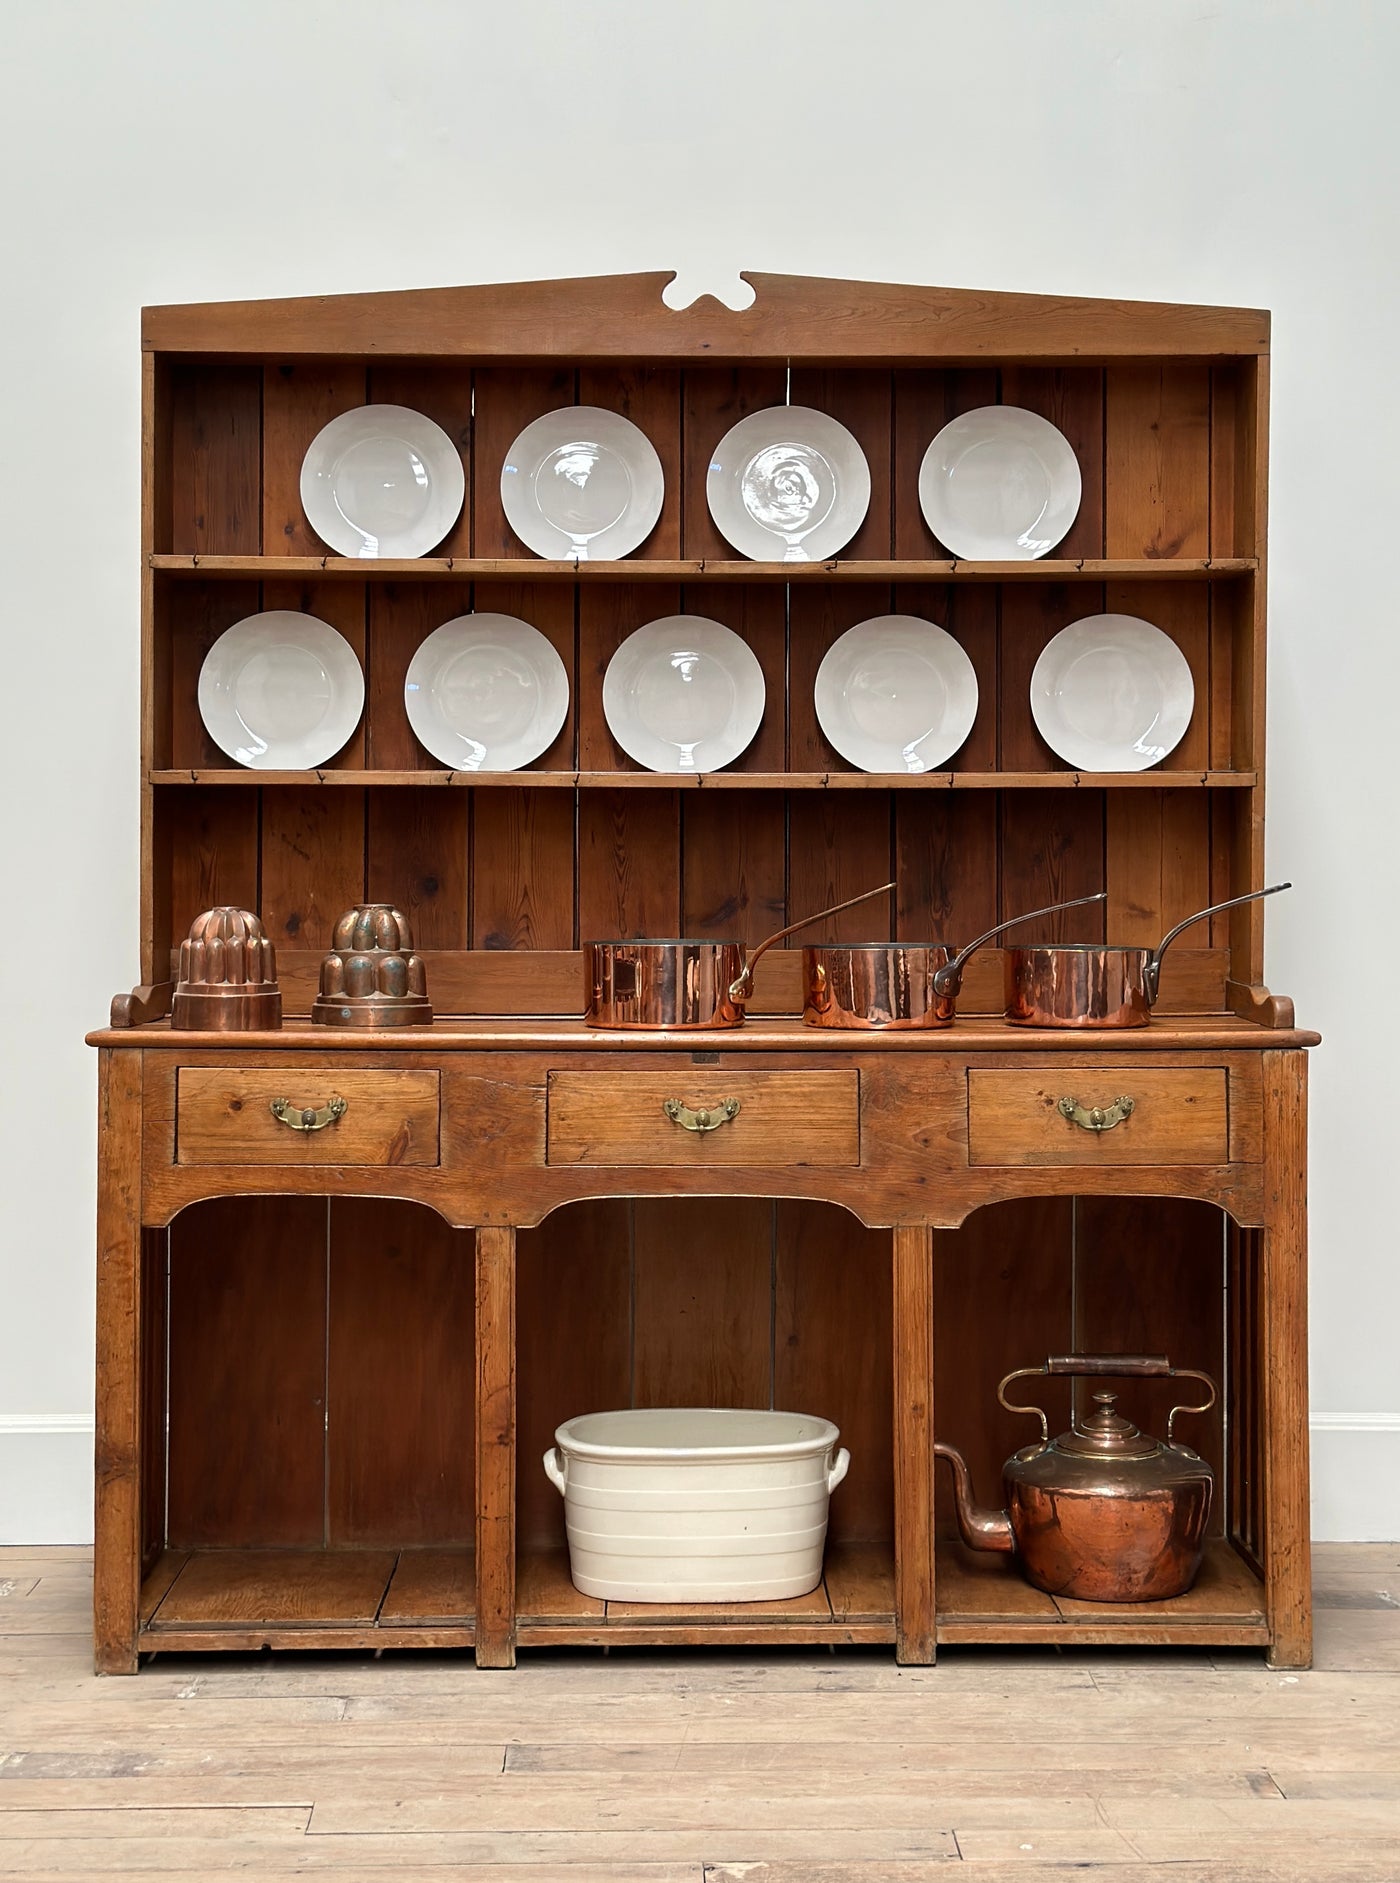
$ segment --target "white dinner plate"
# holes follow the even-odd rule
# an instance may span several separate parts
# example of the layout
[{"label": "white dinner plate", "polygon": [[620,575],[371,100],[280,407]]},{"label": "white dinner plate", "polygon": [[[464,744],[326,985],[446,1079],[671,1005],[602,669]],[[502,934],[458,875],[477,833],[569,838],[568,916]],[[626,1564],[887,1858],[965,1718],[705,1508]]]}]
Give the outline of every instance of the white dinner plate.
[{"label": "white dinner plate", "polygon": [[363,671],[354,649],[337,630],[314,616],[290,611],[269,611],[244,618],[225,631],[211,647],[200,669],[197,692],[200,715],[211,737],[224,753],[253,769],[311,769],[327,761],[343,747],[359,723],[366,695]]},{"label": "white dinner plate", "polygon": [[955,557],[973,560],[1029,560],[1044,556],[1064,538],[1077,515],[1082,493],[1081,472],[1072,447],[1062,433],[1044,417],[1015,406],[985,406],[960,415],[945,425],[928,446],[919,473],[919,498],[924,517],[936,537]]},{"label": "white dinner plate", "polygon": [[440,761],[456,771],[514,771],[540,756],[554,742],[568,714],[569,678],[558,652],[542,633],[525,621],[500,613],[473,613],[453,618],[433,631],[417,649],[408,667],[404,690],[407,717],[420,742]]},{"label": "white dinner plate", "polygon": [[1120,614],[1102,614],[1075,621],[1055,635],[1038,659],[1032,674],[1030,697],[1035,724],[1050,747],[1078,771],[1145,771],[1166,757],[1184,737],[1194,707],[1194,685],[1188,662],[1171,638],[1147,620]]},{"label": "white dinner plate", "polygon": [[527,426],[512,443],[501,470],[501,499],[509,525],[528,548],[546,559],[593,560],[623,558],[644,541],[658,521],[664,496],[664,474],[659,455],[643,431],[617,412],[589,405],[552,410]]},{"label": "white dinner plate", "polygon": [[304,512],[319,536],[340,555],[367,559],[419,557],[436,547],[451,530],[464,505],[465,479],[461,457],[450,436],[430,418],[407,407],[386,404],[357,407],[331,420],[315,437],[302,462],[299,491]]},{"label": "white dinner plate", "polygon": [[822,731],[841,755],[864,771],[874,773],[922,773],[940,768],[964,743],[977,716],[978,686],[971,660],[954,638],[938,625],[913,615],[886,615],[863,621],[842,634],[823,657],[815,682],[815,708]]},{"label": "white dinner plate", "polygon": [[714,450],[707,475],[707,501],[714,523],[726,540],[745,557],[758,560],[817,561],[833,556],[853,538],[867,513],[870,496],[870,470],[861,446],[851,432],[828,414],[807,406],[774,406],[747,415],[726,433]]},{"label": "white dinner plate", "polygon": [[627,754],[649,770],[661,772],[714,771],[730,763],[750,745],[762,720],[766,690],[760,665],[748,645],[727,627],[707,617],[677,614],[645,624],[623,642],[607,665],[602,694],[605,719],[615,739]]}]

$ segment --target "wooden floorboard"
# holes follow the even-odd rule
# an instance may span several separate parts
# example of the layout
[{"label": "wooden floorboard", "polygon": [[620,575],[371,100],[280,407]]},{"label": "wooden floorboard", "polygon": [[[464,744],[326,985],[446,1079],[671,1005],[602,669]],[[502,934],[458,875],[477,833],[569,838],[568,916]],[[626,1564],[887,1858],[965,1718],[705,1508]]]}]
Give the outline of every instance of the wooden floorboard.
[{"label": "wooden floorboard", "polygon": [[[950,1648],[933,1668],[897,1668],[887,1648],[534,1652],[515,1671],[478,1672],[467,1653],[157,1655],[135,1679],[91,1676],[87,1558],[74,1552],[0,1551],[0,1876],[22,1883],[109,1876],[133,1883],[245,1873],[268,1883],[309,1876],[419,1883],[461,1874],[474,1883],[944,1883],[963,1872],[984,1883],[1061,1883],[1069,1871],[1101,1883],[1393,1883],[1400,1874],[1400,1548],[1320,1546],[1316,1554],[1318,1664],[1310,1673],[1268,1671],[1258,1650]],[[467,1604],[467,1562],[426,1552],[402,1566],[401,1611]],[[828,1564],[827,1593],[850,1619],[882,1611],[885,1563],[856,1555]],[[307,1590],[308,1612],[364,1613],[357,1570]],[[566,1607],[549,1576],[536,1613]],[[266,1605],[250,1578],[249,1613]]]}]

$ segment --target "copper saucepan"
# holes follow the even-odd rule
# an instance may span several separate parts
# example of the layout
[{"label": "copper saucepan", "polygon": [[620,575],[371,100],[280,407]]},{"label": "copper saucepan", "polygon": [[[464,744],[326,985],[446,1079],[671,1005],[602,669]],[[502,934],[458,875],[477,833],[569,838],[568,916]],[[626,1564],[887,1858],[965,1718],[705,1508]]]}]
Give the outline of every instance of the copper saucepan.
[{"label": "copper saucepan", "polygon": [[678,939],[591,942],[584,945],[585,989],[585,1025],[623,1030],[730,1029],[742,1026],[753,983],[753,970],[763,954],[792,933],[896,888],[892,881],[817,912],[768,936],[749,954],[742,942]]},{"label": "copper saucepan", "polygon": [[1005,1017],[1013,1025],[1042,1028],[1122,1028],[1147,1026],[1158,995],[1163,955],[1179,933],[1207,917],[1291,888],[1287,882],[1219,903],[1186,918],[1170,930],[1155,949],[1087,944],[1012,946],[1004,951]]},{"label": "copper saucepan", "polygon": [[985,932],[960,951],[948,943],[920,944],[886,943],[805,946],[803,950],[804,1003],[803,1020],[809,1026],[831,1029],[877,1030],[941,1028],[952,1024],[966,964],[979,949],[1006,930],[1037,917],[1105,899],[1106,891],[1015,916]]}]

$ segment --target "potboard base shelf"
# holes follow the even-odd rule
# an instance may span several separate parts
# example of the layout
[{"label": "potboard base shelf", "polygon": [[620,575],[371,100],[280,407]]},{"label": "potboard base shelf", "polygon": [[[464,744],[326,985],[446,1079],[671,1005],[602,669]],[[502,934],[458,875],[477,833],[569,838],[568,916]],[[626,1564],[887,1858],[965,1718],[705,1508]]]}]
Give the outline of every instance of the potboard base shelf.
[{"label": "potboard base shelf", "polygon": [[460,1549],[360,1550],[282,1549],[165,1550],[142,1582],[140,1646],[143,1651],[252,1650],[263,1646],[308,1649],[450,1648],[474,1646],[475,1568],[472,1551]]},{"label": "potboard base shelf", "polygon": [[1198,1580],[1188,1593],[1171,1601],[1130,1604],[1084,1602],[1052,1597],[1031,1587],[1007,1557],[972,1552],[954,1539],[939,1538],[937,1550],[937,1639],[940,1644],[1025,1644],[1133,1646],[1171,1645],[1267,1646],[1269,1639],[1262,1582],[1228,1542],[1218,1539],[1209,1544]]}]

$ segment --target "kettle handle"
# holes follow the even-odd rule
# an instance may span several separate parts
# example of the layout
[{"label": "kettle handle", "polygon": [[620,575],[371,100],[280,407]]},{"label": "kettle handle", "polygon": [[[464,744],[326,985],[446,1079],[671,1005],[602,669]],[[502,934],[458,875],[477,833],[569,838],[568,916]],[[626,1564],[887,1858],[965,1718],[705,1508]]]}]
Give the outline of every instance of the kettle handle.
[{"label": "kettle handle", "polygon": [[1202,1371],[1173,1367],[1167,1355],[1121,1354],[1083,1354],[1051,1355],[1039,1366],[1014,1370],[1003,1378],[998,1387],[998,1401],[1006,1410],[1039,1416],[1043,1443],[1049,1440],[1048,1419],[1043,1409],[1036,1406],[1014,1404],[1005,1398],[1005,1388],[1021,1377],[1046,1376],[1164,1378],[1190,1378],[1198,1380],[1208,1389],[1208,1398],[1199,1405],[1178,1404],[1168,1414],[1166,1437],[1172,1443],[1174,1420],[1178,1413],[1204,1413],[1216,1403],[1217,1391],[1212,1377]]}]

